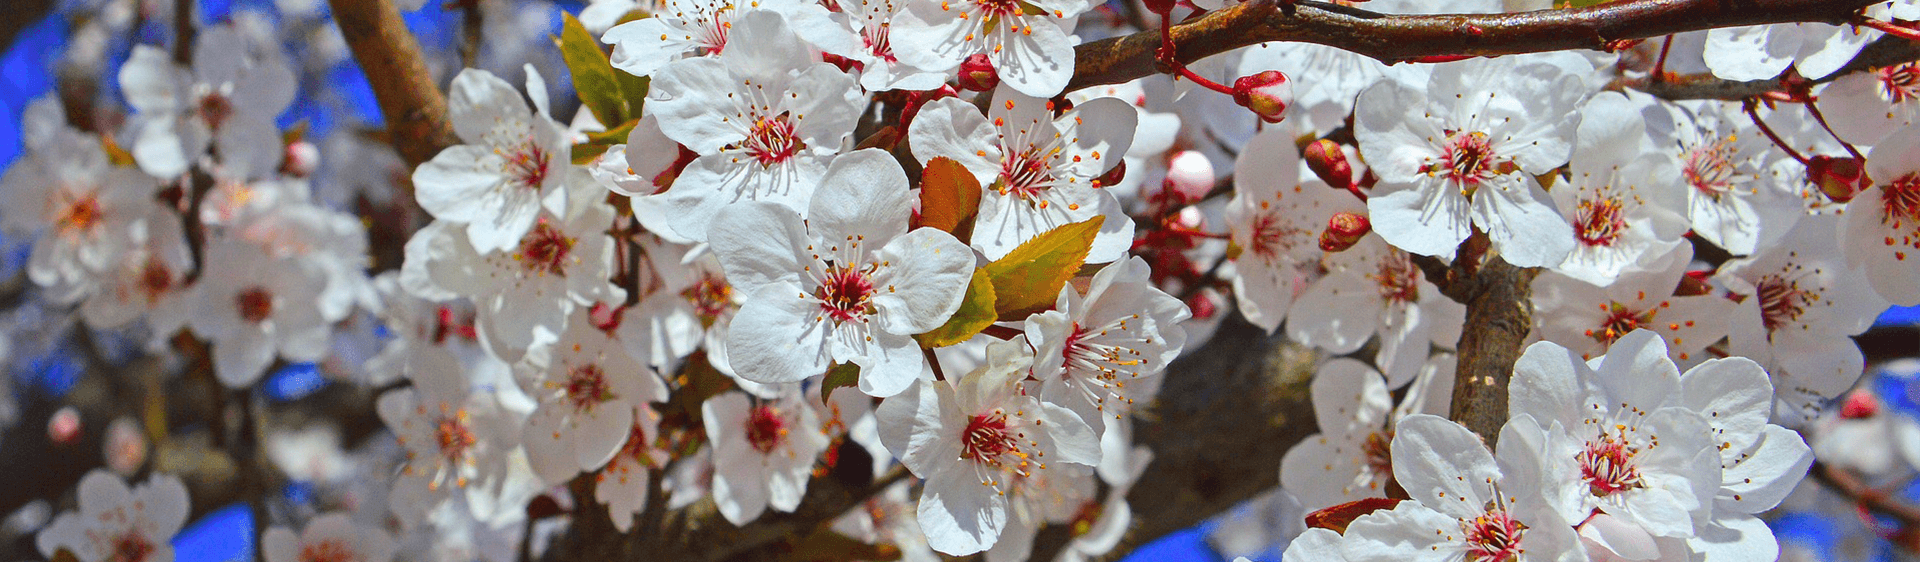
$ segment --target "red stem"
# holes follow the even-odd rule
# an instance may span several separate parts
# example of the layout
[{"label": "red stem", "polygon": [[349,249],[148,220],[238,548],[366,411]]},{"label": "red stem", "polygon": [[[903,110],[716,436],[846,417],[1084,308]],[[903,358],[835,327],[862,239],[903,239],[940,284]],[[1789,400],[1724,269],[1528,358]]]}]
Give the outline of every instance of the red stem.
[{"label": "red stem", "polygon": [[1774,144],[1803,165],[1810,165],[1809,159],[1797,152],[1771,129],[1757,114],[1756,103],[1750,101],[1743,106],[1745,111],[1756,125]]},{"label": "red stem", "polygon": [[1814,100],[1808,100],[1804,105],[1816,122],[1833,138],[1842,145],[1842,146],[1851,156],[1864,162],[1866,158],[1857,148],[1843,139],[1835,132],[1831,128],[1827,123],[1822,113],[1818,110]]}]

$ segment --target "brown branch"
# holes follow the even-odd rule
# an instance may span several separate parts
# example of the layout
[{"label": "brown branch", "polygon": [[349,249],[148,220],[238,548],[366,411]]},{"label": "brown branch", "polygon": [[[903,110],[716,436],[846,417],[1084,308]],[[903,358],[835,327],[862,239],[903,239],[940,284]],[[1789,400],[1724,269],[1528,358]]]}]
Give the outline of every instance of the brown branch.
[{"label": "brown branch", "polygon": [[330,0],[334,17],[351,51],[369,80],[386,122],[391,143],[410,169],[432,158],[443,149],[458,143],[447,117],[446,98],[435,83],[422,57],[419,43],[407,28],[392,0]]},{"label": "brown branch", "polygon": [[1876,489],[1855,475],[1841,468],[1815,460],[1809,472],[1809,476],[1835,492],[1856,502],[1871,511],[1897,519],[1906,527],[1920,527],[1920,508],[1905,503],[1885,491]]},{"label": "brown branch", "polygon": [[[1311,0],[1297,0],[1291,10],[1281,10],[1270,0],[1253,0],[1223,9],[1172,29],[1180,61],[1193,61],[1245,46],[1272,41],[1292,41],[1322,44],[1369,56],[1390,64],[1437,55],[1503,55],[1575,49],[1605,49],[1609,43],[1714,28],[1788,22],[1846,23],[1854,13],[1874,0],[1630,0],[1580,8],[1519,13],[1392,16]],[[1158,72],[1154,52],[1160,41],[1157,30],[1087,43],[1076,47],[1076,74],[1065,90],[1071,91],[1095,85],[1119,83]]]},{"label": "brown branch", "polygon": [[[1616,79],[1608,89],[1633,88],[1668,100],[1698,99],[1741,100],[1783,91],[1782,84],[1778,79],[1738,81],[1720,79],[1708,74],[1669,76],[1659,82],[1646,77]],[[1842,68],[1826,76],[1806,80],[1807,85],[1827,83],[1846,75],[1897,64],[1920,60],[1920,43],[1893,36],[1884,36],[1862,50],[1855,58]]]}]

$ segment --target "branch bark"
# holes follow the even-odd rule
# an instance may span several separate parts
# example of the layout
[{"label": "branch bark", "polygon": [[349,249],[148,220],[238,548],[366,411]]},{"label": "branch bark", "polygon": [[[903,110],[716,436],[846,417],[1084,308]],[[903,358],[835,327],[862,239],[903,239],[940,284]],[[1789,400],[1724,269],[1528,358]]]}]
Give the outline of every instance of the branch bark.
[{"label": "branch bark", "polygon": [[[1583,8],[1516,13],[1391,16],[1314,0],[1296,0],[1290,10],[1275,5],[1276,0],[1254,0],[1227,7],[1171,29],[1180,61],[1193,61],[1245,46],[1272,41],[1308,42],[1344,49],[1391,64],[1436,55],[1503,55],[1575,49],[1606,49],[1615,42],[1714,28],[1789,22],[1818,22],[1840,25],[1874,0],[1627,0]],[[1156,30],[1087,43],[1076,47],[1075,73],[1067,92],[1095,85],[1120,83],[1159,72],[1154,53],[1161,40]]]},{"label": "branch bark", "polygon": [[[1736,81],[1720,79],[1708,74],[1669,76],[1657,82],[1648,77],[1618,79],[1609,85],[1610,89],[1633,88],[1668,100],[1697,99],[1741,100],[1782,91],[1782,82],[1777,79],[1746,81]],[[1884,36],[1865,48],[1851,61],[1840,69],[1826,76],[1807,79],[1810,85],[1827,83],[1847,75],[1882,67],[1920,60],[1920,42],[1892,36]]]},{"label": "branch bark", "polygon": [[434,81],[423,59],[418,41],[407,28],[392,0],[330,0],[334,17],[351,51],[367,77],[384,116],[391,143],[410,169],[417,166],[458,141],[448,120],[446,98]]}]

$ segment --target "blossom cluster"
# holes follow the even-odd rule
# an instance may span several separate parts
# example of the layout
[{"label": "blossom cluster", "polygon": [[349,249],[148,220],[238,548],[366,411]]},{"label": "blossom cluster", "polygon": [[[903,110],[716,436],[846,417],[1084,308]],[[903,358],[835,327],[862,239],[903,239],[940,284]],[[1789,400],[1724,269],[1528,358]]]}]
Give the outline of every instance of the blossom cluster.
[{"label": "blossom cluster", "polygon": [[[1177,66],[1178,74],[1072,90],[1075,44],[1141,30],[1114,5],[1069,0],[595,1],[556,40],[576,96],[552,95],[547,67],[504,46],[477,68],[445,69],[450,145],[412,168],[364,134],[311,138],[281,117],[320,88],[278,35],[322,20],[288,0],[284,20],[241,17],[199,28],[189,53],[137,44],[112,74],[125,118],[83,119],[53,96],[34,102],[23,121],[25,153],[0,182],[20,203],[0,211],[7,230],[34,238],[24,273],[48,308],[76,310],[84,326],[194,358],[179,368],[251,399],[284,366],[317,363],[334,380],[366,388],[383,433],[349,454],[331,432],[295,433],[261,445],[286,481],[321,482],[338,495],[263,532],[268,560],[504,559],[559,510],[631,533],[700,501],[734,527],[796,510],[834,473],[853,468],[883,483],[824,531],[928,561],[941,554],[1025,561],[1043,526],[1072,529],[1062,560],[1101,556],[1118,547],[1132,523],[1127,498],[1155,455],[1134,434],[1174,361],[1219,326],[1242,321],[1322,352],[1309,388],[1318,430],[1282,456],[1277,481],[1320,525],[1297,538],[1286,556],[1309,560],[1749,560],[1777,555],[1776,538],[1759,516],[1795,490],[1820,448],[1806,443],[1865,367],[1856,337],[1889,305],[1920,305],[1920,92],[1914,63],[1836,73],[1869,43],[1917,18],[1904,0],[1869,6],[1860,25],[1788,24],[1687,33],[1637,46],[1388,66],[1353,53],[1308,43],[1263,43]],[[1529,271],[1530,344],[1511,373],[1506,426],[1483,437],[1448,419],[1468,308],[1445,275],[1498,260]],[[164,472],[128,489],[140,462],[81,480],[77,508],[39,532],[40,551],[91,560],[165,560],[188,511],[184,485]],[[1645,87],[1680,74],[1723,80],[1783,79],[1766,101],[1673,100]],[[1363,7],[1385,13],[1500,12],[1527,2],[1374,0]],[[1158,17],[1198,16],[1220,2],[1155,9]]]}]

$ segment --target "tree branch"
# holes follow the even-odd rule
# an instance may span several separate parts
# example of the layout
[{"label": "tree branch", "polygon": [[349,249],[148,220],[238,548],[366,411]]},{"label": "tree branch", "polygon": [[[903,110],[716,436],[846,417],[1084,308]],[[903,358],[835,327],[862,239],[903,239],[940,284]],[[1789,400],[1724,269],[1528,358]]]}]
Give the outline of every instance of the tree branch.
[{"label": "tree branch", "polygon": [[[1792,22],[1846,23],[1853,14],[1874,0],[1629,0],[1581,8],[1518,13],[1391,16],[1313,0],[1296,0],[1290,10],[1278,8],[1272,0],[1253,0],[1220,10],[1171,29],[1180,61],[1193,61],[1245,46],[1272,41],[1308,42],[1340,48],[1391,64],[1436,55],[1503,55],[1575,49],[1605,49],[1612,42],[1714,28]],[[1087,43],[1076,47],[1075,75],[1066,90],[1124,82],[1158,72],[1154,53],[1161,40],[1156,30]]]},{"label": "tree branch", "polygon": [[[1657,81],[1647,77],[1616,79],[1608,89],[1633,88],[1668,100],[1698,99],[1741,100],[1782,91],[1782,82],[1777,79],[1746,81],[1736,81],[1720,79],[1708,74],[1669,76]],[[1896,64],[1920,60],[1920,43],[1895,36],[1883,36],[1862,50],[1855,58],[1842,68],[1826,76],[1806,80],[1809,85],[1828,83],[1847,75]]]},{"label": "tree branch", "polygon": [[446,98],[435,83],[422,57],[418,41],[407,28],[392,0],[329,0],[334,17],[351,51],[367,77],[381,108],[392,144],[410,169],[430,159],[443,149],[458,142],[448,120]]}]

